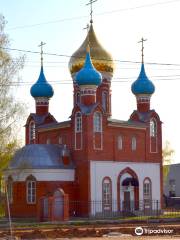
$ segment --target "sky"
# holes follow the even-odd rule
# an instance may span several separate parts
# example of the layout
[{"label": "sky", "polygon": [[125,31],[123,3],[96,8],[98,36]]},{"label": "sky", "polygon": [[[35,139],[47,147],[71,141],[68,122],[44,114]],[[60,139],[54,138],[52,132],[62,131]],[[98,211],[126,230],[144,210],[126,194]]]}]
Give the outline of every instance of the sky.
[{"label": "sky", "polygon": [[[136,107],[136,101],[134,96],[131,92],[131,83],[136,80],[140,71],[141,51],[141,46],[138,42],[143,38],[147,39],[144,45],[145,65],[146,72],[149,78],[155,83],[156,90],[151,99],[151,108],[156,110],[160,117],[163,124],[163,143],[168,140],[175,152],[174,157],[174,163],[180,163],[180,151],[179,142],[180,126],[179,122],[180,110],[179,106],[180,76],[180,40],[179,27],[180,17],[179,13],[180,9],[180,0],[99,0],[93,4],[93,24],[96,35],[103,46],[112,54],[116,64],[116,68],[112,82],[112,117],[121,120],[128,120],[130,115]],[[56,118],[59,121],[67,120],[71,114],[73,90],[71,77],[68,68],[69,57],[77,50],[86,37],[87,31],[84,29],[89,22],[90,18],[90,7],[86,5],[89,0],[0,0],[0,13],[4,15],[7,21],[5,31],[9,36],[11,43],[10,48],[36,52],[40,51],[38,46],[41,41],[45,42],[44,52],[58,55],[52,55],[44,54],[44,71],[47,79],[53,86],[55,93],[53,97],[50,101],[50,111]],[[9,50],[13,57],[25,54],[25,64],[24,69],[20,72],[21,82],[20,86],[14,89],[15,98],[27,105],[27,117],[30,112],[34,112],[34,101],[29,92],[32,84],[38,79],[40,68],[40,55],[36,53],[19,52],[14,50]],[[67,55],[65,57],[59,55]]]}]

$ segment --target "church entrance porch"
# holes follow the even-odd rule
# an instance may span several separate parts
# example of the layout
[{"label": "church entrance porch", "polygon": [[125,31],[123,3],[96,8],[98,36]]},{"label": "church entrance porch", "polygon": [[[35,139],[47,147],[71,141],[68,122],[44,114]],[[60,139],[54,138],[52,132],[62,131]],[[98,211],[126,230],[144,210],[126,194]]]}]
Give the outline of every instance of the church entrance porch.
[{"label": "church entrance porch", "polygon": [[119,196],[119,210],[126,213],[129,213],[139,209],[139,183],[138,178],[135,172],[128,168],[122,171],[119,176],[118,188]]},{"label": "church entrance porch", "polygon": [[68,194],[65,194],[63,190],[60,188],[58,188],[54,193],[53,195],[49,196],[45,196],[40,199],[39,204],[39,220],[42,221],[61,221],[68,220],[69,218],[69,199]]}]

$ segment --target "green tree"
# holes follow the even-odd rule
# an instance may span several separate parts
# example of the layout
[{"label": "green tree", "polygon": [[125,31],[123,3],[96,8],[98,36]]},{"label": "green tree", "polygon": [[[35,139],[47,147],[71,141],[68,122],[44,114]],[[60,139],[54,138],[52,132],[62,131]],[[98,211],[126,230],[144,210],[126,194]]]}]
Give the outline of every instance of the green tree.
[{"label": "green tree", "polygon": [[[10,43],[8,35],[4,32],[6,23],[5,19],[0,13],[0,183],[3,169],[7,167],[7,165],[13,154],[18,145],[17,137],[19,130],[17,126],[20,125],[24,110],[25,109],[21,103],[17,102],[15,98],[13,93],[14,89],[13,82],[19,82],[19,71],[23,68],[24,62],[24,56],[15,57],[17,58],[12,57],[8,49],[10,47]],[[1,192],[1,185],[0,190]]]}]

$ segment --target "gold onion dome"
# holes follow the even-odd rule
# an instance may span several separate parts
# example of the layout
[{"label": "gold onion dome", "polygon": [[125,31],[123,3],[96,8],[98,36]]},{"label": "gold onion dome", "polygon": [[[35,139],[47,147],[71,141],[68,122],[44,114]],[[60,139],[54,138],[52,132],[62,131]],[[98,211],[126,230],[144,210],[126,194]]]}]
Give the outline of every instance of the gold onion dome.
[{"label": "gold onion dome", "polygon": [[92,24],[91,24],[86,38],[80,47],[71,57],[69,63],[69,69],[72,76],[73,78],[75,73],[76,73],[83,67],[86,55],[86,48],[89,43],[91,50],[91,58],[93,65],[96,69],[96,70],[101,72],[103,78],[111,79],[113,75],[114,69],[114,64],[113,59],[110,53],[109,53],[102,47],[97,38],[94,31],[93,26]]}]

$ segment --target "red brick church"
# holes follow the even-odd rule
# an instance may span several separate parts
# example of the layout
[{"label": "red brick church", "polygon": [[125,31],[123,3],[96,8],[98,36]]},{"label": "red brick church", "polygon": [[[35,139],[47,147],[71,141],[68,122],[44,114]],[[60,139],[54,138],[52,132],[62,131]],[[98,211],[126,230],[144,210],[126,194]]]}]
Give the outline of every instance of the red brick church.
[{"label": "red brick church", "polygon": [[32,217],[44,220],[65,220],[72,216],[100,216],[105,213],[121,213],[124,209],[136,212],[146,209],[153,209],[152,201],[158,201],[160,210],[162,205],[162,148],[161,121],[156,111],[150,108],[151,97],[155,90],[153,83],[147,77],[143,60],[138,78],[131,86],[131,90],[137,100],[137,108],[130,115],[127,121],[111,118],[111,81],[113,77],[114,65],[112,57],[100,44],[95,34],[92,23],[91,24],[87,36],[80,48],[73,54],[69,62],[69,69],[72,75],[74,91],[73,96],[73,106],[70,120],[62,122],[57,122],[54,116],[50,114],[49,102],[53,95],[53,89],[46,79],[43,68],[43,62],[41,61],[40,75],[37,81],[31,88],[30,92],[35,101],[35,112],[30,114],[25,125],[25,137],[26,145],[17,151],[5,173],[11,212],[12,217]]}]

